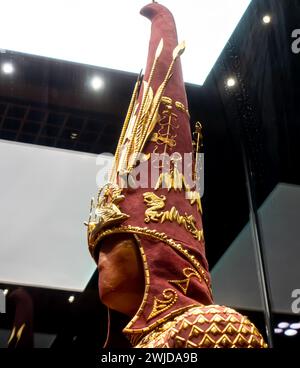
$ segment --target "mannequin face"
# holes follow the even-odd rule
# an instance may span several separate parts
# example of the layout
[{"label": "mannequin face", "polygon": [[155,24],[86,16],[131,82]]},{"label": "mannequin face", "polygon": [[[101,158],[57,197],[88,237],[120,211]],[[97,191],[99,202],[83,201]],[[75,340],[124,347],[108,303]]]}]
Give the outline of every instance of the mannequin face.
[{"label": "mannequin face", "polygon": [[100,251],[98,261],[99,280],[98,280],[100,299],[107,307],[125,314],[131,317],[136,313],[142,301],[144,290],[144,273],[141,258],[138,247],[133,237],[129,235],[121,234],[106,238],[101,241]]}]

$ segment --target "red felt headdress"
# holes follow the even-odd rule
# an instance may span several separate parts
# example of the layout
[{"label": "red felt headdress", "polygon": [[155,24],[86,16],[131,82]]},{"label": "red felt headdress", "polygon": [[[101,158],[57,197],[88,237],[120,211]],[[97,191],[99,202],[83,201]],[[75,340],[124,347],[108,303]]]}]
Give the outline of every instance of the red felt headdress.
[{"label": "red felt headdress", "polygon": [[132,338],[150,330],[170,317],[194,305],[212,303],[208,266],[205,255],[205,245],[202,224],[200,195],[193,183],[197,175],[190,128],[190,121],[180,59],[185,47],[184,43],[178,44],[176,28],[172,14],[163,5],[152,3],[141,9],[141,14],[150,19],[152,25],[147,64],[143,81],[138,78],[124,124],[115,156],[115,162],[110,182],[100,190],[97,200],[93,202],[88,227],[88,241],[91,254],[97,261],[101,239],[116,233],[131,233],[138,243],[144,265],[145,279],[145,291],[142,304],[134,317],[124,330]]}]

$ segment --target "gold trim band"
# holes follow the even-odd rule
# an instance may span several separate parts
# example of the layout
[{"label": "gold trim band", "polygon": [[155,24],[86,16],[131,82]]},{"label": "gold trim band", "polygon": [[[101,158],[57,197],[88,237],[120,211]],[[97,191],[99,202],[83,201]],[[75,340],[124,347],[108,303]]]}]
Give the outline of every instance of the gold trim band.
[{"label": "gold trim band", "polygon": [[159,240],[170,246],[174,249],[180,253],[191,262],[194,266],[200,273],[204,280],[211,295],[212,293],[211,288],[205,271],[199,261],[196,260],[195,256],[189,254],[188,250],[183,247],[180,243],[176,243],[173,239],[169,238],[165,233],[161,233],[155,230],[134,226],[128,225],[126,226],[120,226],[105,230],[98,234],[93,243],[89,243],[89,249],[94,259],[96,259],[94,255],[96,250],[96,246],[104,237],[115,234],[122,233],[130,233],[144,236],[149,237],[153,239]]}]

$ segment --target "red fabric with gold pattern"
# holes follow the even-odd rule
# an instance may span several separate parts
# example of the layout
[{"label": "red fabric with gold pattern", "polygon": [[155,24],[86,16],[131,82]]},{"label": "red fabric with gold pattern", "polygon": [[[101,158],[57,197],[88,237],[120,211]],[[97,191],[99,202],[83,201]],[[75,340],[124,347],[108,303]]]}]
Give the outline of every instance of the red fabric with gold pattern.
[{"label": "red fabric with gold pattern", "polygon": [[[202,223],[200,195],[191,184],[196,175],[193,161],[189,167],[187,163],[193,152],[186,93],[183,80],[180,57],[184,49],[184,44],[178,45],[176,27],[172,14],[163,5],[152,3],[141,9],[141,14],[150,19],[152,24],[147,63],[143,83],[137,82],[124,124],[115,156],[115,163],[110,183],[100,193],[96,202],[92,206],[88,227],[89,248],[96,262],[102,238],[117,233],[133,233],[140,250],[145,270],[145,291],[143,301],[139,309],[124,331],[134,345],[147,333],[155,330],[158,326],[195,306],[212,304],[209,270],[206,258]],[[123,178],[129,178],[129,183],[134,184],[135,188],[122,188]],[[170,155],[170,162],[166,157],[159,161],[152,153]],[[148,181],[142,183],[138,174],[148,172]],[[143,152],[144,157],[138,160],[136,154]],[[166,170],[169,162],[170,170]]]},{"label": "red fabric with gold pattern", "polygon": [[162,326],[157,328],[142,338],[136,346],[138,348],[262,348],[267,347],[262,336],[257,329],[246,317],[241,315],[234,310],[225,306],[213,305],[192,308]]}]

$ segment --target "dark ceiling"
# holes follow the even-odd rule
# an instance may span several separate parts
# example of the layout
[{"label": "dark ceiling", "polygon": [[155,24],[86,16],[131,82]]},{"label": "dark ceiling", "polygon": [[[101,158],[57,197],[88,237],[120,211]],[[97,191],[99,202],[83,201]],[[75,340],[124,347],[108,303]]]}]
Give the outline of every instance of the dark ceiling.
[{"label": "dark ceiling", "polygon": [[[204,224],[208,260],[212,268],[248,221],[249,208],[245,183],[244,166],[241,145],[244,147],[254,181],[257,203],[258,207],[278,182],[300,184],[300,146],[298,142],[300,135],[300,55],[291,52],[292,30],[300,27],[300,6],[298,1],[253,0],[208,77],[203,87],[186,84],[192,128],[197,120],[202,121],[204,136],[205,170],[205,182],[203,202]],[[0,76],[0,138],[16,141],[95,153],[114,152],[137,74],[134,74],[6,51],[0,53],[0,64],[10,60],[15,66],[16,74]],[[57,300],[62,297],[61,308],[54,311],[50,305],[37,301],[47,295],[47,290],[40,289],[33,292],[40,312],[36,324],[37,330],[58,332],[57,346],[72,336],[85,337],[95,320],[100,326],[104,311],[103,307],[95,308],[99,303],[97,295],[97,275],[94,275],[71,315],[65,304],[66,298],[57,291]],[[95,74],[103,76],[105,87],[100,92],[89,89],[88,81]],[[226,88],[225,80],[233,75],[238,83],[233,89]],[[272,14],[272,22],[268,25],[262,24],[261,19],[267,13]],[[47,322],[47,315],[53,315],[62,324],[53,328],[51,319]],[[73,324],[75,319],[81,321],[75,329]],[[68,314],[68,323],[63,321]]]}]

